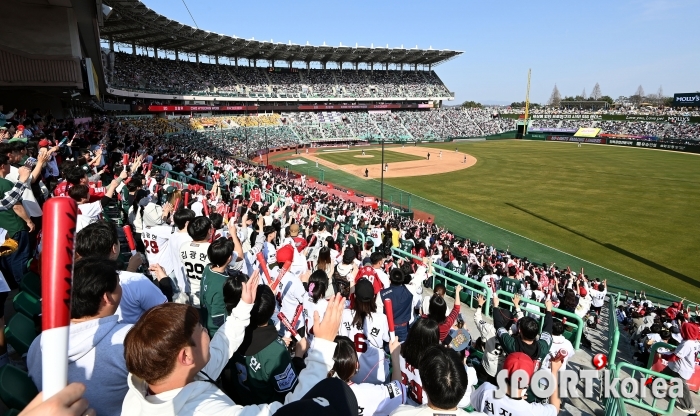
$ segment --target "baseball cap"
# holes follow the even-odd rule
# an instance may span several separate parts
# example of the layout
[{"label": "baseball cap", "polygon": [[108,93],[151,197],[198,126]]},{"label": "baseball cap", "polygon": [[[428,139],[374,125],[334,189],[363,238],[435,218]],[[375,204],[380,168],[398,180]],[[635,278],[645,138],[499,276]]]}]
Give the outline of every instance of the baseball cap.
[{"label": "baseball cap", "polygon": [[21,137],[16,137],[9,140],[8,143],[20,142],[26,144],[27,142],[27,138],[25,137],[19,136]]},{"label": "baseball cap", "polygon": [[450,332],[451,341],[449,345],[453,350],[458,351],[462,351],[470,346],[471,342],[471,336],[469,332],[465,329],[451,329]]},{"label": "baseball cap", "polygon": [[304,395],[300,400],[292,402],[278,409],[274,414],[280,416],[318,415],[339,416],[358,416],[358,403],[355,394],[347,384],[338,378],[326,378],[319,382]]},{"label": "baseball cap", "polygon": [[579,294],[582,298],[583,297],[587,296],[587,291],[584,287],[580,287],[579,290]]},{"label": "baseball cap", "polygon": [[293,262],[295,248],[291,244],[287,244],[277,250],[276,259],[279,264],[283,264],[286,262]]},{"label": "baseball cap", "polygon": [[172,194],[177,191],[177,188],[173,186],[169,186],[165,188],[165,193],[169,195],[170,194]]},{"label": "baseball cap", "polygon": [[516,370],[522,370],[526,372],[530,378],[531,378],[534,373],[534,362],[529,356],[524,353],[520,352],[514,352],[507,355],[503,365],[503,369],[507,371],[509,378]]},{"label": "baseball cap", "polygon": [[293,224],[291,225],[290,226],[290,236],[294,237],[298,236],[299,232],[300,232],[300,228],[298,224]]},{"label": "baseball cap", "polygon": [[38,144],[39,147],[48,147],[50,144],[48,140],[44,139],[43,139],[39,141]]},{"label": "baseball cap", "polygon": [[355,294],[357,299],[362,302],[371,302],[375,295],[374,290],[374,286],[369,280],[365,278],[361,278],[355,285]]}]

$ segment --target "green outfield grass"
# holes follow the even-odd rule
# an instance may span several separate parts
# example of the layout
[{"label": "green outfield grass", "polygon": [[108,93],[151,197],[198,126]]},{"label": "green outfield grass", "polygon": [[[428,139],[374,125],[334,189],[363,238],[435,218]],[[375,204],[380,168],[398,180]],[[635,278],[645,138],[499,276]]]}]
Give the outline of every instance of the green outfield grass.
[{"label": "green outfield grass", "polygon": [[[381,150],[377,149],[365,149],[365,156],[373,156],[371,157],[355,157],[362,154],[361,150],[340,151],[328,152],[320,151],[314,154],[320,158],[339,165],[343,165],[350,164],[360,166],[379,164],[381,163]],[[385,150],[384,163],[392,163],[418,160],[422,160],[422,157],[416,156]]]},{"label": "green outfield grass", "polygon": [[[402,190],[424,198],[412,197],[412,208],[435,214],[437,222],[463,236],[481,240],[500,248],[510,247],[515,254],[528,256],[534,260],[586,268],[587,273],[609,279],[616,285],[655,292],[646,285],[700,302],[700,266],[697,261],[700,240],[700,155],[611,146],[585,145],[578,149],[576,144],[509,140],[461,143],[432,144],[428,147],[452,151],[456,148],[477,158],[477,165],[463,171],[427,176],[387,179],[384,193],[387,199]],[[344,185],[368,194],[379,195],[379,183],[325,168],[326,181]]]}]

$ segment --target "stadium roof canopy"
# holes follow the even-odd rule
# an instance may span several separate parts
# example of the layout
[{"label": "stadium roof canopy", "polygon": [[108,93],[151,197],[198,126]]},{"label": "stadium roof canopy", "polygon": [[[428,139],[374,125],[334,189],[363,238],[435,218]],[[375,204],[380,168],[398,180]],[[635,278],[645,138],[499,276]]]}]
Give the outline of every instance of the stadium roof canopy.
[{"label": "stadium roof canopy", "polygon": [[134,44],[141,47],[154,47],[160,50],[177,51],[181,53],[197,53],[201,55],[263,60],[314,62],[374,63],[438,65],[460,55],[462,51],[428,49],[351,46],[315,46],[254,40],[219,34],[195,28],[168,18],[150,9],[139,0],[103,0],[102,3],[112,8],[101,29],[100,36],[104,39],[119,43]]}]

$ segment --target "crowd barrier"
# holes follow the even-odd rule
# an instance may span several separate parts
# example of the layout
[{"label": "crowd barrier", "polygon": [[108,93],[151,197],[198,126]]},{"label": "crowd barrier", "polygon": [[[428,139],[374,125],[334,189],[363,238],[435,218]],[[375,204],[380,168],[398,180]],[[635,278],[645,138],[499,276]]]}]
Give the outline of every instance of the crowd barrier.
[{"label": "crowd barrier", "polygon": [[[579,350],[585,324],[582,318],[573,313],[557,308],[552,308],[553,319],[564,322],[557,316],[562,316],[566,318],[565,327],[569,327],[573,330],[566,330],[563,336],[571,342],[575,350]],[[540,310],[546,307],[544,304],[525,298],[521,298],[520,303],[531,304],[541,309],[537,310],[526,309],[521,307],[522,311],[527,314],[534,314],[541,318],[545,314]],[[499,296],[499,302],[513,307],[515,305],[512,301],[514,294],[499,289],[496,294]],[[540,332],[544,324],[544,319],[540,319]]]},{"label": "crowd barrier", "polygon": [[[433,270],[432,288],[434,289],[436,282],[440,283],[444,283],[447,293],[454,297],[454,288],[458,285],[462,285],[465,290],[461,295],[469,299],[469,305],[473,308],[475,298],[479,295],[483,295],[487,301],[484,306],[484,314],[489,316],[491,306],[492,290],[488,285],[435,264],[429,265]],[[392,253],[393,257],[407,261],[416,261],[422,263],[424,259],[413,254],[397,248],[392,248]],[[463,303],[465,299],[460,299]]]},{"label": "crowd barrier", "polygon": [[[608,349],[607,353],[608,361],[607,368],[609,372],[610,379],[621,379],[625,374],[629,377],[644,381],[650,377],[664,379],[668,382],[671,377],[646,368],[623,362],[617,362],[617,354],[620,335],[620,329],[616,317],[615,311],[620,301],[620,294],[610,293],[608,305]],[[630,405],[659,415],[667,415],[672,413],[676,402],[675,398],[667,402],[665,406],[657,407],[657,399],[650,394],[643,396],[652,396],[651,403],[647,403],[639,390],[633,398],[625,398],[620,394],[622,386],[616,382],[615,387],[619,397],[610,397],[605,399],[605,416],[627,416],[626,406]]]}]

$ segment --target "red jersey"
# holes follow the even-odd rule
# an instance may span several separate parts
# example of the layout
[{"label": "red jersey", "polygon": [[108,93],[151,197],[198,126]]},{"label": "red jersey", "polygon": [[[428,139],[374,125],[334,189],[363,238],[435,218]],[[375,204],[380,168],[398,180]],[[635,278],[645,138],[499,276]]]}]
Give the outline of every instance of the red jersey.
[{"label": "red jersey", "polygon": [[[93,184],[90,184],[89,189],[89,196],[90,194],[89,202],[94,202],[99,200],[105,196],[106,187],[95,188]],[[58,184],[54,190],[54,196],[67,196],[68,187],[69,183],[67,181],[63,181]]]},{"label": "red jersey", "polygon": [[297,236],[298,237],[293,237],[292,239],[294,242],[294,246],[296,247],[297,251],[301,253],[307,246],[307,243],[305,239]]}]

